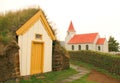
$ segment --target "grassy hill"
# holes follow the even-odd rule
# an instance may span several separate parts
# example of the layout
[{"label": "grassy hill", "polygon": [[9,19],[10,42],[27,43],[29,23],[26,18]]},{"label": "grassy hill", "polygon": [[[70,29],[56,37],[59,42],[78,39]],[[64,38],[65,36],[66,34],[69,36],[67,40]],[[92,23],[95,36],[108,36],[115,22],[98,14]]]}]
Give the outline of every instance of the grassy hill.
[{"label": "grassy hill", "polygon": [[39,9],[31,8],[27,9],[21,10],[14,12],[10,11],[4,15],[2,14],[0,14],[0,42],[5,43],[7,43],[8,42],[16,39],[16,34],[15,33],[18,28],[19,28],[28,20],[37,12],[39,11]]}]

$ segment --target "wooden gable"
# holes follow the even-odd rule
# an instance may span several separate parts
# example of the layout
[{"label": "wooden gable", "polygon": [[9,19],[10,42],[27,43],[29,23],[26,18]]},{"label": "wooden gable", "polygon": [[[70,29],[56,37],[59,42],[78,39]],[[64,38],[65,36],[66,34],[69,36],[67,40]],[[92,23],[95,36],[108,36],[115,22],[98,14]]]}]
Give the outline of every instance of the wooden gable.
[{"label": "wooden gable", "polygon": [[55,40],[56,39],[53,33],[53,32],[50,27],[42,11],[40,9],[36,14],[27,21],[24,25],[19,28],[16,32],[17,35],[21,35],[25,33],[25,31],[26,33],[28,29],[29,30],[33,24],[39,20],[40,20],[48,34],[52,40]]}]

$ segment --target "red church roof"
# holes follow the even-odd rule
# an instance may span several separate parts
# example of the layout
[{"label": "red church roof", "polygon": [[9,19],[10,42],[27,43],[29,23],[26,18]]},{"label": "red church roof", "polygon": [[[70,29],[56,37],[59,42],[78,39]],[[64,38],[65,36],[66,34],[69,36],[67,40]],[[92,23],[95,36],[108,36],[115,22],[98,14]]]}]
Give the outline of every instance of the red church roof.
[{"label": "red church roof", "polygon": [[71,22],[69,26],[68,31],[74,31],[75,33],[75,31],[72,21]]},{"label": "red church roof", "polygon": [[105,38],[99,38],[96,44],[104,44],[105,40]]},{"label": "red church roof", "polygon": [[74,37],[67,43],[70,44],[75,44],[88,43],[93,43],[96,38],[98,34],[99,33],[90,33],[86,34],[82,34],[74,35]]}]

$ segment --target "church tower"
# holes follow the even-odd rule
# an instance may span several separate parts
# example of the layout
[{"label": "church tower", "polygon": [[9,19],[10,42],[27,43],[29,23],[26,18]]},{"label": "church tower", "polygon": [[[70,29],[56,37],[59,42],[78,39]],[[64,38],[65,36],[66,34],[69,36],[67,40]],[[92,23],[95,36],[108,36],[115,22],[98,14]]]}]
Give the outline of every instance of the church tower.
[{"label": "church tower", "polygon": [[76,34],[76,32],[73,25],[72,21],[71,20],[69,27],[67,31],[67,34],[65,38],[65,44],[67,44],[70,39]]}]

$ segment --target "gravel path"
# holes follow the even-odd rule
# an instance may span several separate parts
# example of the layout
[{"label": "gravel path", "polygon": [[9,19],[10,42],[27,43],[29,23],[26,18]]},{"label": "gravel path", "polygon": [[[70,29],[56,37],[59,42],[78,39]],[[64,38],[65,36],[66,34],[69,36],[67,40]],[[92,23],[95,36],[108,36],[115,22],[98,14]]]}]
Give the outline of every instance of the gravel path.
[{"label": "gravel path", "polygon": [[78,73],[73,75],[57,83],[69,83],[80,78],[85,75],[89,73],[90,73],[90,71],[82,67],[70,64],[70,67],[74,69],[80,73]]}]

